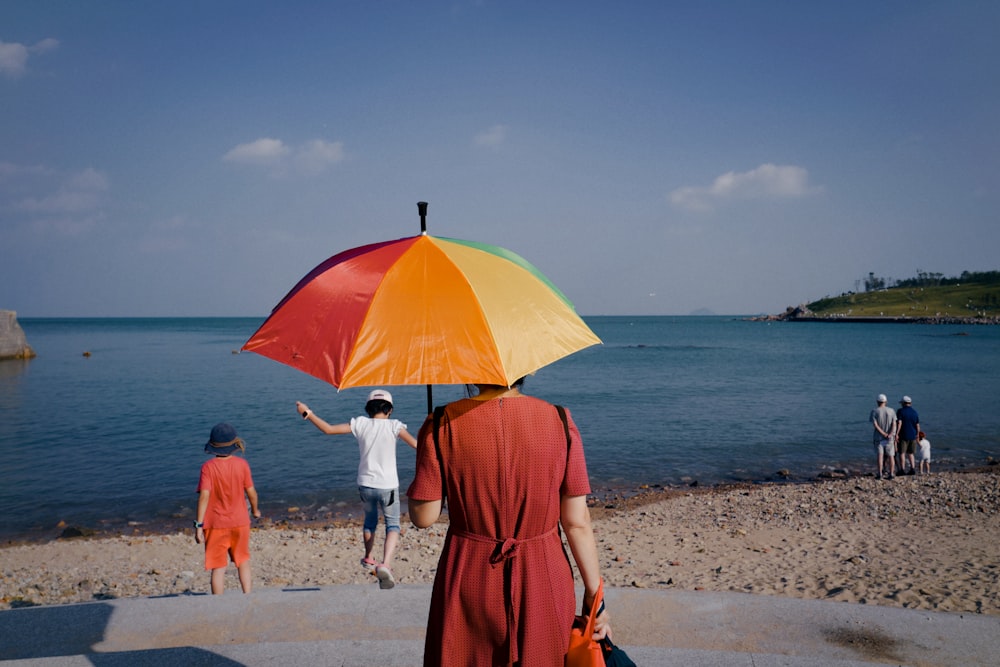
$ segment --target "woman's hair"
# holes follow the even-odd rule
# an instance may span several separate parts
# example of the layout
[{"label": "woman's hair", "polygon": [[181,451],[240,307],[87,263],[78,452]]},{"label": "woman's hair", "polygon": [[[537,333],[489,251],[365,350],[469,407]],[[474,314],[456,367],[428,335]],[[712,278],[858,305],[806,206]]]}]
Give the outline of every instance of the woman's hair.
[{"label": "woman's hair", "polygon": [[389,415],[393,408],[393,404],[383,399],[375,399],[367,402],[365,406],[365,411],[369,417],[375,417],[376,414],[382,413]]},{"label": "woman's hair", "polygon": [[[504,389],[505,385],[487,385],[465,384],[466,396],[470,398],[479,394],[480,393],[479,388],[481,385],[483,387],[490,386]],[[510,388],[516,388],[521,391],[526,377],[521,377],[514,381],[510,386]]]}]

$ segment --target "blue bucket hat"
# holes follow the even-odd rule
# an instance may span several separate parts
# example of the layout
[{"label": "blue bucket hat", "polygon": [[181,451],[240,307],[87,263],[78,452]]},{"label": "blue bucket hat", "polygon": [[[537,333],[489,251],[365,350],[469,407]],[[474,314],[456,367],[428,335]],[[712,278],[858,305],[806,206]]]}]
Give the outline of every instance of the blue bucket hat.
[{"label": "blue bucket hat", "polygon": [[209,441],[205,445],[205,453],[212,454],[218,456],[225,456],[231,454],[237,450],[243,451],[245,448],[245,444],[242,439],[238,437],[237,433],[234,427],[227,423],[219,423],[212,428]]}]

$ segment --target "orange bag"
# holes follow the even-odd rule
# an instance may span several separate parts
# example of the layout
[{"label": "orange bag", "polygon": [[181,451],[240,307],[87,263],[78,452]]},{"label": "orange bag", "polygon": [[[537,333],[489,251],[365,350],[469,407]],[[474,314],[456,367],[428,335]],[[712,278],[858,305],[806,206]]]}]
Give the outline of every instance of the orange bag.
[{"label": "orange bag", "polygon": [[598,590],[592,605],[589,616],[577,616],[570,633],[569,647],[566,655],[565,662],[566,667],[602,667],[606,665],[602,648],[599,642],[592,639],[597,615],[603,600],[603,580],[601,580]]}]

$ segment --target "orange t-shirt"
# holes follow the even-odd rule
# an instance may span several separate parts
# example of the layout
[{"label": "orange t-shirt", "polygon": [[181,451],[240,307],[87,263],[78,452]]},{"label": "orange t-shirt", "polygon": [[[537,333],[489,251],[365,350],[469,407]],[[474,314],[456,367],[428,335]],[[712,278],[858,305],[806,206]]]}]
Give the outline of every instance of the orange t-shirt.
[{"label": "orange t-shirt", "polygon": [[249,464],[244,459],[233,456],[226,457],[214,457],[202,464],[197,492],[200,494],[205,489],[210,491],[209,503],[204,519],[205,529],[220,528],[233,528],[250,525],[250,519],[245,496],[245,490],[254,487]]}]

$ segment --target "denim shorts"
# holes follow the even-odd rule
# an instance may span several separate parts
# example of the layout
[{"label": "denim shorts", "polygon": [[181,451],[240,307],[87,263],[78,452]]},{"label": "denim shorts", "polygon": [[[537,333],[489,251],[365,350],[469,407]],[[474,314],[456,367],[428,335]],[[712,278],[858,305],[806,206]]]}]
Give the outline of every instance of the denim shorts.
[{"label": "denim shorts", "polygon": [[359,494],[363,503],[364,513],[364,522],[363,527],[365,532],[373,532],[377,528],[380,509],[385,520],[386,532],[394,531],[400,532],[400,503],[398,489],[377,489],[363,486],[359,486]]}]

